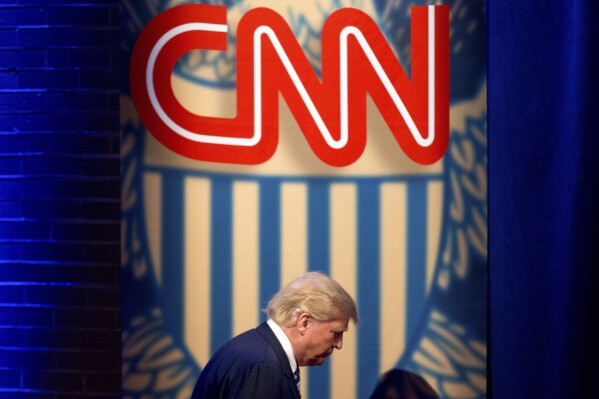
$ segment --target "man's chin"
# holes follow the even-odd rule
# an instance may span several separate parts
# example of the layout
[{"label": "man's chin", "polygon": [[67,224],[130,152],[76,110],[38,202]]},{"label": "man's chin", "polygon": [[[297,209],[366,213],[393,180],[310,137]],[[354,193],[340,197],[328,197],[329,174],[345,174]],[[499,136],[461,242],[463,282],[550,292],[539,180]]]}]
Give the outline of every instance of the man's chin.
[{"label": "man's chin", "polygon": [[321,356],[323,357],[318,357],[313,359],[309,362],[309,366],[319,366],[323,364],[328,356]]}]

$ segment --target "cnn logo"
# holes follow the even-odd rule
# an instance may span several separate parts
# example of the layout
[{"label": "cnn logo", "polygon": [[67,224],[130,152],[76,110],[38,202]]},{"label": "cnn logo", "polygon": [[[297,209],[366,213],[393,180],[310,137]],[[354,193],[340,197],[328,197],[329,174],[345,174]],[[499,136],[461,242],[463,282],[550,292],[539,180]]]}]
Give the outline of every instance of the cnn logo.
[{"label": "cnn logo", "polygon": [[427,165],[438,161],[446,150],[449,138],[449,9],[448,5],[411,7],[412,66],[411,77],[406,73],[375,22],[366,14],[356,9],[347,8],[338,10],[328,17],[322,30],[322,78],[317,76],[285,20],[278,13],[266,8],[255,8],[243,15],[237,30],[237,113],[232,119],[194,114],[182,106],[175,96],[170,79],[175,63],[187,52],[197,49],[226,51],[227,43],[226,7],[194,4],[174,7],[159,14],[144,28],[136,43],[131,60],[130,75],[132,97],[139,115],[149,131],[166,147],[179,154],[195,160],[240,164],[258,164],[266,161],[276,152],[279,136],[279,93],[286,102],[313,152],[326,164],[340,167],[352,164],[361,156],[366,144],[366,106],[367,94],[372,99],[401,149],[415,162]]}]

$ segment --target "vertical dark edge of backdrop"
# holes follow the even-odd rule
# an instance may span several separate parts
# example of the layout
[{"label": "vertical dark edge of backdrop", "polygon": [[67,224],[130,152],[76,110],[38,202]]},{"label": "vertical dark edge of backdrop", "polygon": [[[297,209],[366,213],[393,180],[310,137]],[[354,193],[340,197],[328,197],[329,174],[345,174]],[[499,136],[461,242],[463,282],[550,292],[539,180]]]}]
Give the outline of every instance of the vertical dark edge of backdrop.
[{"label": "vertical dark edge of backdrop", "polygon": [[487,1],[488,35],[489,228],[489,351],[490,355],[489,396],[496,398],[598,398],[599,392],[596,377],[599,373],[599,331],[597,309],[598,295],[598,251],[599,167],[599,86],[598,5],[594,1],[522,2],[517,0]]}]

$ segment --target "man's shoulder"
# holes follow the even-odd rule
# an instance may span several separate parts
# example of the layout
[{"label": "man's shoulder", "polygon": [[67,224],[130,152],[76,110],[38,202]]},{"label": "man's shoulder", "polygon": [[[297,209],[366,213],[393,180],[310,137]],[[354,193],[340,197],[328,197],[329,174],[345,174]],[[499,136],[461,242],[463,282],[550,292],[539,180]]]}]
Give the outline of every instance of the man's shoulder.
[{"label": "man's shoulder", "polygon": [[237,361],[259,360],[263,360],[273,359],[273,345],[277,343],[269,335],[270,328],[265,323],[255,328],[247,331],[236,336],[230,340],[219,350],[215,356],[235,356]]},{"label": "man's shoulder", "polygon": [[265,334],[264,328],[265,324],[261,324],[261,325],[255,328],[250,329],[234,337],[227,342],[225,346],[241,342],[252,341],[268,343],[269,341]]},{"label": "man's shoulder", "polygon": [[[220,392],[225,385],[228,392],[240,392],[251,388],[253,393],[258,388],[260,395],[246,394],[240,394],[233,397],[281,397],[282,390],[286,390],[290,374],[290,367],[285,365],[286,358],[283,350],[269,326],[265,323],[255,328],[247,331],[234,337],[218,350],[207,364],[201,374],[194,392],[194,398],[209,398],[218,397],[215,392]],[[274,396],[270,394],[261,394],[272,390],[276,391]]]}]

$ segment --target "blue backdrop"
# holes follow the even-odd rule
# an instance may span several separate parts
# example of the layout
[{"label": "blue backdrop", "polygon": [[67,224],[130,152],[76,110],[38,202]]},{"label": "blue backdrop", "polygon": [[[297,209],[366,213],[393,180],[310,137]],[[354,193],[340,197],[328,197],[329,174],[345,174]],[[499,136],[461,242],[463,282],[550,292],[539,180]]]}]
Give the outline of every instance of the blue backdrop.
[{"label": "blue backdrop", "polygon": [[[392,368],[408,369],[426,378],[444,399],[481,399],[486,397],[487,365],[487,180],[485,8],[484,0],[447,0],[451,10],[451,141],[443,162],[425,170],[400,159],[401,153],[382,153],[395,144],[383,142],[386,132],[373,119],[364,159],[377,161],[346,170],[326,168],[309,151],[289,110],[283,107],[281,144],[272,161],[255,168],[211,164],[182,159],[151,138],[151,127],[144,126],[129,95],[127,64],[139,33],[153,16],[181,2],[165,0],[157,2],[123,2],[121,45],[124,74],[121,99],[123,194],[123,385],[124,398],[186,398],[208,357],[231,337],[258,324],[265,317],[261,310],[282,282],[309,269],[328,272],[356,296],[362,322],[352,344],[347,337],[342,357],[302,373],[302,395],[306,398],[369,398],[382,374]],[[227,5],[231,31],[228,52],[192,51],[183,56],[171,75],[174,93],[189,107],[214,105],[215,115],[225,115],[235,105],[236,80],[235,21],[251,7],[264,3],[286,17],[316,73],[320,72],[321,25],[332,10],[345,6],[356,6],[371,15],[390,40],[404,68],[411,69],[410,6],[431,3],[418,0],[323,0],[279,2],[204,0]]]},{"label": "blue backdrop", "polygon": [[599,149],[597,119],[599,109],[597,98],[599,62],[597,3],[589,1],[527,2],[508,0],[487,3],[488,23],[488,89],[489,178],[490,360],[491,390],[494,398],[598,398],[599,392],[597,386],[599,350],[597,343],[599,332],[597,320],[597,271],[598,181],[597,153]]}]

